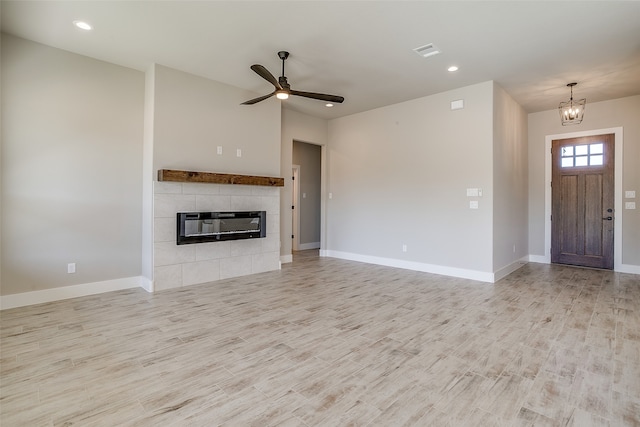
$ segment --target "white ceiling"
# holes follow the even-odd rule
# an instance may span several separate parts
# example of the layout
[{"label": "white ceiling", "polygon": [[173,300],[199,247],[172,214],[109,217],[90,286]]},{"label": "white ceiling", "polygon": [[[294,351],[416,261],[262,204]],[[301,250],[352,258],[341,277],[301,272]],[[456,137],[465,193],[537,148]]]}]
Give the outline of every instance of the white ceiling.
[{"label": "white ceiling", "polygon": [[[292,53],[286,64],[286,74],[293,89],[342,95],[347,99],[343,104],[328,108],[320,101],[294,97],[284,102],[289,108],[323,118],[335,118],[494,79],[529,112],[553,109],[569,97],[568,83],[576,80],[575,99],[586,97],[588,103],[640,94],[640,1],[377,1],[35,1],[2,1],[1,5],[2,31],[13,35],[102,60],[144,71],[154,62],[255,92],[255,96],[271,93],[273,87],[249,69],[252,64],[262,64],[278,77],[281,65],[276,53],[283,49]],[[420,57],[412,49],[432,42],[442,50],[442,54],[429,58]],[[83,32],[72,25],[73,20],[84,20],[95,26],[92,32]],[[456,64],[460,71],[449,73],[447,67]]]}]

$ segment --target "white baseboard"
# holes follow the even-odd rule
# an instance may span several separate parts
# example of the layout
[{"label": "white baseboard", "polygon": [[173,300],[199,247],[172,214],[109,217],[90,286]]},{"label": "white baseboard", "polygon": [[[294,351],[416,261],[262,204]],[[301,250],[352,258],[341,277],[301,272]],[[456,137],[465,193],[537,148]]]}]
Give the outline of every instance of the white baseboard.
[{"label": "white baseboard", "polygon": [[493,273],[494,275],[494,282],[496,282],[507,276],[520,268],[525,265],[529,262],[529,256],[526,256],[500,269]]},{"label": "white baseboard", "polygon": [[405,269],[430,273],[481,281],[483,282],[494,283],[495,279],[493,273],[450,267],[387,258],[363,255],[329,250],[323,250],[320,255],[323,256],[362,262],[372,264],[381,265]]},{"label": "white baseboard", "polygon": [[147,290],[148,284],[143,282],[144,279],[151,283],[149,280],[140,276],[132,277],[89,283],[35,291],[0,296],[0,310],[26,306],[31,305],[67,299],[90,295],[131,288],[142,287]]},{"label": "white baseboard", "polygon": [[141,287],[145,290],[150,293],[154,293],[154,282],[146,277],[142,276],[140,276],[140,287]]},{"label": "white baseboard", "polygon": [[[22,293],[0,296],[0,310],[8,309],[49,302],[97,294],[119,290],[140,287],[149,292],[154,292],[153,281],[141,276],[131,277],[63,287]],[[497,281],[526,264],[526,262],[549,263],[544,256],[529,255],[493,273],[407,261],[328,250],[320,250],[320,257],[330,257],[387,266],[468,279],[491,283]],[[627,264],[622,264],[614,271],[631,274],[640,274],[640,266]],[[292,255],[284,255],[280,257],[282,263],[289,263],[293,260]]]},{"label": "white baseboard", "polygon": [[[614,267],[614,271],[617,272],[631,274],[635,274],[640,275],[640,266],[636,265],[625,264],[621,264]],[[529,255],[529,261],[531,262],[547,264],[551,264],[550,258],[548,257],[536,255]]]},{"label": "white baseboard", "polygon": [[320,247],[320,242],[310,242],[312,243],[308,243],[300,244],[298,246],[298,250],[302,250],[319,249]]},{"label": "white baseboard", "polygon": [[636,265],[625,264],[621,264],[615,271],[618,272],[632,274],[639,274],[640,276],[640,266]]},{"label": "white baseboard", "polygon": [[550,264],[550,258],[546,256],[542,255],[529,255],[528,257],[528,261],[530,262],[546,264]]}]

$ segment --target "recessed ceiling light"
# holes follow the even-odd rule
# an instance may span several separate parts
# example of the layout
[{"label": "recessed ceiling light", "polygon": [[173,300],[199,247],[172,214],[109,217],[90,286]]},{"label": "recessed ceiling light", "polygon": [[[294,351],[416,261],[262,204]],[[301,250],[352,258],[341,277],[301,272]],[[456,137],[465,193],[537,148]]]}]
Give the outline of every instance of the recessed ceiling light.
[{"label": "recessed ceiling light", "polygon": [[448,69],[449,72],[454,72],[458,70],[458,67],[456,66],[450,66]]},{"label": "recessed ceiling light", "polygon": [[72,23],[78,28],[83,30],[88,31],[92,30],[92,26],[86,22],[84,21],[77,20]]},{"label": "recessed ceiling light", "polygon": [[327,107],[332,107],[335,105],[331,103],[328,103],[324,105]]}]

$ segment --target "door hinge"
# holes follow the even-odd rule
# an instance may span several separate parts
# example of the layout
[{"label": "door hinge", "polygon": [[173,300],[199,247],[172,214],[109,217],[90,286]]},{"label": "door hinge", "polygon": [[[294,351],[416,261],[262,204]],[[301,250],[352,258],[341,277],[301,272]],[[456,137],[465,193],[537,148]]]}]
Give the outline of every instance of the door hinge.
[{"label": "door hinge", "polygon": [[552,214],[550,217],[551,222],[553,219],[552,218]]}]

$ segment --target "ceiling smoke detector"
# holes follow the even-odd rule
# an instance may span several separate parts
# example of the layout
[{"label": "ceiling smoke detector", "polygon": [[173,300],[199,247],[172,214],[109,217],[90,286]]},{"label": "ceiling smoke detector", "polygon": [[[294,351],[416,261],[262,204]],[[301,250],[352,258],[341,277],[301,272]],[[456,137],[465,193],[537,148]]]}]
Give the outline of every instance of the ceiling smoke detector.
[{"label": "ceiling smoke detector", "polygon": [[430,44],[413,49],[417,54],[426,58],[427,57],[435,55],[441,53],[441,51],[434,44],[430,43]]}]

